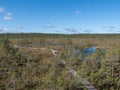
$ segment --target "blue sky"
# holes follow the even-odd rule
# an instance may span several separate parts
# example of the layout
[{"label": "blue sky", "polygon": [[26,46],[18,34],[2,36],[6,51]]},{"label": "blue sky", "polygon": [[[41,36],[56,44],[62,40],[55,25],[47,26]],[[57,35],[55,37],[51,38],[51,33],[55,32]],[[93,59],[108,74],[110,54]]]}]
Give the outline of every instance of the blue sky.
[{"label": "blue sky", "polygon": [[0,32],[4,33],[7,32],[11,32],[15,33],[20,32],[30,32],[49,33],[120,33],[120,0],[0,0]]}]

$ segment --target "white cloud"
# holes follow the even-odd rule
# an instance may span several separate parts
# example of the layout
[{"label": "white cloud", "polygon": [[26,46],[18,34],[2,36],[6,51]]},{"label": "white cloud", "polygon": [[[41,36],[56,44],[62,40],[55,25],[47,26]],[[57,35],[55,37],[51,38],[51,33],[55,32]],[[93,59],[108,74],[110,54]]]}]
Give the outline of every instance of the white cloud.
[{"label": "white cloud", "polygon": [[119,33],[120,33],[120,29],[119,29],[114,32]]},{"label": "white cloud", "polygon": [[56,32],[61,32],[57,30]]},{"label": "white cloud", "polygon": [[1,7],[0,8],[0,13],[1,13],[5,12],[5,8]]},{"label": "white cloud", "polygon": [[7,32],[9,30],[6,28],[0,28],[0,32]]},{"label": "white cloud", "polygon": [[13,18],[9,16],[4,16],[4,20],[13,20]]},{"label": "white cloud", "polygon": [[78,30],[72,27],[70,28],[66,28],[65,30],[71,33],[78,33]]},{"label": "white cloud", "polygon": [[0,13],[3,13],[4,15],[3,19],[7,21],[13,20],[12,16],[11,18],[12,14],[11,12],[8,12],[4,9],[6,8],[0,7]]},{"label": "white cloud", "polygon": [[15,28],[20,29],[24,29],[26,28],[22,26],[18,26]]},{"label": "white cloud", "polygon": [[102,26],[103,29],[106,29],[107,32],[114,32],[119,28],[116,26]]},{"label": "white cloud", "polygon": [[45,26],[45,28],[53,28],[54,26],[50,23],[46,23]]},{"label": "white cloud", "polygon": [[80,31],[82,31],[82,28],[77,29]]},{"label": "white cloud", "polygon": [[115,26],[102,26],[102,28],[106,28],[113,29],[119,28]]},{"label": "white cloud", "polygon": [[87,29],[89,30],[84,30],[85,33],[91,33],[93,31],[91,30]]},{"label": "white cloud", "polygon": [[8,13],[5,15],[10,16],[12,15],[12,13]]},{"label": "white cloud", "polygon": [[76,14],[80,14],[81,13],[78,9],[76,12]]},{"label": "white cloud", "polygon": [[55,17],[57,16],[52,16],[53,19],[57,18]]}]

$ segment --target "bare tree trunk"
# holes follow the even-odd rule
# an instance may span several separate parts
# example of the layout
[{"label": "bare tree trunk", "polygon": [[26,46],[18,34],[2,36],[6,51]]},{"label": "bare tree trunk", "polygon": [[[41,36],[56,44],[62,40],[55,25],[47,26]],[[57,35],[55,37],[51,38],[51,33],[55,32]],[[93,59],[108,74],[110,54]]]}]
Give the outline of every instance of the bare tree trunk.
[{"label": "bare tree trunk", "polygon": [[14,86],[14,90],[16,90],[16,73],[15,75],[16,66],[14,64],[14,84],[13,82]]},{"label": "bare tree trunk", "polygon": [[14,75],[14,90],[16,90],[16,77]]}]

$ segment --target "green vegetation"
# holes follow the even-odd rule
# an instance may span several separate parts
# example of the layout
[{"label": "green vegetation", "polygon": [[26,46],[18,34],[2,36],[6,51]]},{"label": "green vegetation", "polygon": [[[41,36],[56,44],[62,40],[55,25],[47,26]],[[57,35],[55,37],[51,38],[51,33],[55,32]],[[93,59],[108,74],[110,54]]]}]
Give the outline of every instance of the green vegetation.
[{"label": "green vegetation", "polygon": [[[22,33],[18,34],[0,34],[0,90],[87,90],[87,87],[82,83],[82,79],[85,80],[89,81],[97,90],[120,90],[120,34],[75,34],[71,35],[59,34],[46,34],[30,33],[28,34]],[[98,47],[97,48],[94,53],[83,58],[81,54],[74,55],[71,51],[74,50],[80,50],[80,49],[89,47],[92,46]],[[57,54],[55,55],[52,54],[51,49],[56,50],[57,50]],[[77,73],[77,75],[74,74],[69,72],[71,70],[75,70]],[[101,50],[105,50],[108,51],[104,54],[100,52]]]}]

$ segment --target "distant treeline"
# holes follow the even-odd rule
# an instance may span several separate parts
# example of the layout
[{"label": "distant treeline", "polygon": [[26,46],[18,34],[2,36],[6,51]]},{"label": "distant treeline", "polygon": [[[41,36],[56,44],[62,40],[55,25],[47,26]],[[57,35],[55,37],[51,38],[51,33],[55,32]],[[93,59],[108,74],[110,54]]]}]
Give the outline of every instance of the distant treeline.
[{"label": "distant treeline", "polygon": [[120,34],[53,34],[39,33],[1,33],[0,36],[1,40],[3,38],[10,38],[8,39],[13,38],[38,38],[42,37],[47,38],[69,38],[67,37],[72,38],[120,38]]}]

